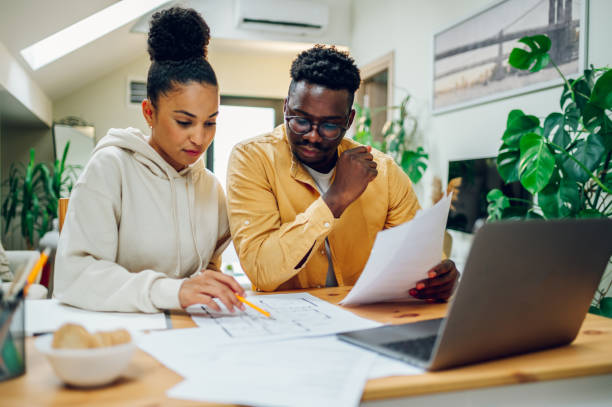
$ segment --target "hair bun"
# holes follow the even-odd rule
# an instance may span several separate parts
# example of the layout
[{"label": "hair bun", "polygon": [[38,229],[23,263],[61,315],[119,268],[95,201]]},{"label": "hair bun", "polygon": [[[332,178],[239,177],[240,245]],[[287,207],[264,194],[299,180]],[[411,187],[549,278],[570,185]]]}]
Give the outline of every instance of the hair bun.
[{"label": "hair bun", "polygon": [[200,57],[206,57],[207,53],[207,48],[210,38],[210,29],[200,14],[193,9],[187,9],[178,7],[174,7],[153,14],[150,23],[150,28],[148,38],[148,51],[152,61],[178,61]]}]

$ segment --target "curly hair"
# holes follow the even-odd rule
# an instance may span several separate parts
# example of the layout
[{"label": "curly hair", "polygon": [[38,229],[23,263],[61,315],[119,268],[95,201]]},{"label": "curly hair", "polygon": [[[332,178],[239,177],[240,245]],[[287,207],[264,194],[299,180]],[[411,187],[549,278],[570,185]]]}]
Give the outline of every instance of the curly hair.
[{"label": "curly hair", "polygon": [[208,46],[210,39],[210,29],[200,14],[196,10],[177,7],[174,7],[154,13],[151,19],[148,40],[148,51],[152,62],[148,72],[147,87],[147,97],[154,106],[160,94],[165,94],[171,90],[178,84],[185,84],[193,81],[217,86],[218,82],[213,68],[206,59]]},{"label": "curly hair", "polygon": [[290,87],[290,92],[292,91],[296,83],[300,81],[305,81],[312,84],[320,85],[333,90],[339,90],[343,89],[349,92],[351,103],[355,92],[359,87],[361,79],[359,70],[355,63],[354,59],[346,52],[340,51],[334,46],[327,46],[318,44],[313,47],[300,53],[293,62],[291,68],[290,72],[292,80]]}]

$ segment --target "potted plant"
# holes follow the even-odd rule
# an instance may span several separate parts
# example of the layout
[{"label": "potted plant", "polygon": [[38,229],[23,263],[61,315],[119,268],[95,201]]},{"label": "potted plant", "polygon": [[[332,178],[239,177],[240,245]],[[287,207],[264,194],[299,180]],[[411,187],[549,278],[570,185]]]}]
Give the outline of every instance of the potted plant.
[{"label": "potted plant", "polygon": [[61,196],[70,192],[73,184],[75,166],[66,166],[65,163],[70,143],[65,146],[61,160],[55,160],[52,173],[45,163],[35,163],[35,150],[30,148],[30,159],[27,165],[20,163],[12,163],[9,170],[9,175],[4,184],[8,190],[2,206],[2,215],[5,221],[4,233],[9,232],[13,220],[17,218],[20,220],[20,232],[26,243],[28,249],[34,248],[36,241],[50,229],[51,220],[57,216],[58,201]]},{"label": "potted plant", "polygon": [[382,141],[377,141],[371,130],[371,109],[355,104],[357,129],[353,138],[361,144],[369,145],[391,156],[410,178],[414,184],[419,182],[427,168],[428,155],[422,146],[416,146],[416,136],[418,128],[417,118],[409,112],[408,105],[412,97],[408,94],[398,106],[386,107],[374,110],[376,111],[391,109],[398,112],[397,118],[387,121],[383,127],[382,132],[379,138]]},{"label": "potted plant", "polygon": [[[519,39],[528,49],[514,48],[509,57],[510,65],[521,70],[539,71],[551,63],[565,83],[560,98],[560,111],[551,113],[544,120],[516,109],[509,113],[496,163],[499,174],[506,183],[519,181],[522,187],[533,195],[533,200],[520,200],[507,197],[498,189],[491,190],[487,195],[489,220],[513,218],[541,218],[545,219],[562,218],[612,217],[612,93],[612,70],[608,67],[601,68],[589,67],[578,79],[567,79],[548,54],[552,42],[546,35],[537,35]],[[612,298],[606,298],[612,282],[603,284],[597,292],[590,311],[612,317]],[[612,270],[610,266],[602,281],[607,281]]]}]

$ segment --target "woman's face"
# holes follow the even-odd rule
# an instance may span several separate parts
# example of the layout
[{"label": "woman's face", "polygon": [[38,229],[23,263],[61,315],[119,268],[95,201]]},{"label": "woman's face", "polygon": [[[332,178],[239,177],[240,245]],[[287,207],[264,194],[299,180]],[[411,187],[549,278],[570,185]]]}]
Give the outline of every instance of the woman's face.
[{"label": "woman's face", "polygon": [[219,108],[219,96],[217,87],[206,83],[190,82],[186,84],[180,84],[166,94],[160,94],[155,107],[147,100],[143,101],[142,107],[144,116],[151,129],[151,137],[149,143],[173,168],[179,171],[192,164],[204,153],[213,140],[215,133],[216,120]]}]

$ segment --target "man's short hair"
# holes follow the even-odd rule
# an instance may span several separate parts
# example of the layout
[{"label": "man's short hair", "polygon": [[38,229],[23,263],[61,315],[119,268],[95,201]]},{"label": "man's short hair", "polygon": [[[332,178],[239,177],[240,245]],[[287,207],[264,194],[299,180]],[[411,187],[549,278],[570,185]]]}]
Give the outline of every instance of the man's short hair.
[{"label": "man's short hair", "polygon": [[293,62],[290,70],[292,81],[289,90],[290,94],[298,81],[305,81],[312,84],[320,85],[333,90],[346,90],[349,92],[351,104],[355,92],[359,87],[361,79],[359,70],[354,61],[347,52],[340,51],[334,46],[327,46],[318,44],[313,47],[300,53]]}]

